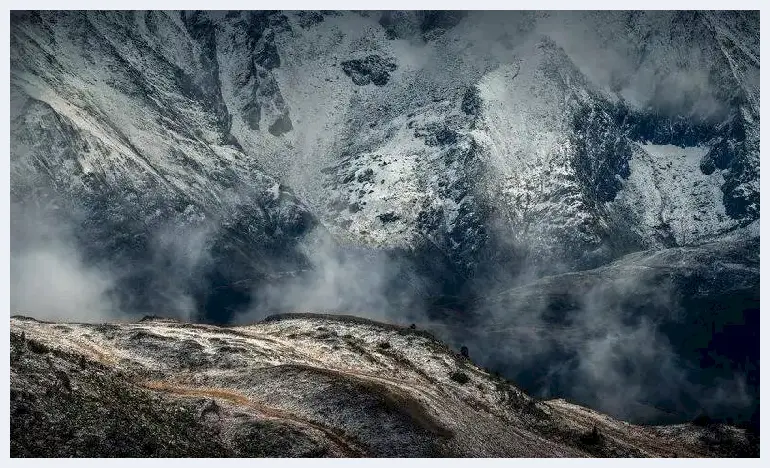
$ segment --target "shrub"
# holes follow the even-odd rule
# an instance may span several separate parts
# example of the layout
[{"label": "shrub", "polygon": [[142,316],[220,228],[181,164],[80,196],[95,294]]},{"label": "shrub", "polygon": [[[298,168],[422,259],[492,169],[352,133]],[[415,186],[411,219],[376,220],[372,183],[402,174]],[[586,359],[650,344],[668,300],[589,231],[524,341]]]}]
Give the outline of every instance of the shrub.
[{"label": "shrub", "polygon": [[704,412],[701,412],[693,419],[692,424],[698,426],[708,426],[714,423],[714,420]]},{"label": "shrub", "polygon": [[34,340],[27,340],[27,346],[30,350],[31,351],[38,354],[42,354],[47,353],[51,350],[45,345],[41,343]]},{"label": "shrub", "polygon": [[456,371],[450,375],[450,378],[455,381],[461,384],[462,385],[470,381],[470,379],[467,374],[464,373],[460,371]]},{"label": "shrub", "polygon": [[596,445],[600,444],[602,440],[602,436],[598,429],[596,425],[594,425],[591,431],[583,434],[579,437],[581,442],[587,445]]}]

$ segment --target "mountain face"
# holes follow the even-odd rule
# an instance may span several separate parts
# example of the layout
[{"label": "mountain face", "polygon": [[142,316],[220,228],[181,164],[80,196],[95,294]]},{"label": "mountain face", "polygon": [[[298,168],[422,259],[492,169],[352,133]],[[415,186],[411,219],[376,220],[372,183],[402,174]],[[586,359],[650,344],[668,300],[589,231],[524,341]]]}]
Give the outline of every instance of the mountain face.
[{"label": "mountain face", "polygon": [[[11,19],[11,88],[12,310],[50,319],[97,321],[156,314],[209,323],[251,322],[272,312],[327,310],[425,324],[456,346],[471,343],[484,361],[527,383],[528,391],[570,397],[625,418],[661,421],[646,405],[674,408],[679,420],[709,410],[744,422],[757,417],[758,345],[738,349],[731,345],[758,321],[759,117],[759,15],[755,12],[149,12],[13,12]],[[647,373],[664,354],[677,376],[670,392],[656,393]],[[624,340],[660,345],[635,368]],[[597,381],[611,368],[618,388],[633,384],[634,392],[578,385]],[[532,327],[528,337],[541,345],[511,353]],[[600,310],[601,327],[585,321],[586,311]],[[598,393],[626,394],[629,401],[607,402]],[[685,338],[692,325],[703,335]]]},{"label": "mountain face", "polygon": [[482,369],[422,331],[379,324],[349,317],[295,315],[272,318],[252,326],[223,328],[152,319],[134,323],[92,325],[47,323],[21,317],[11,318],[11,456],[178,456],[423,457],[547,456],[551,457],[618,456],[690,457],[703,456],[757,456],[759,440],[747,431],[708,422],[667,426],[634,426],[562,400],[539,401],[530,397],[509,382]]}]

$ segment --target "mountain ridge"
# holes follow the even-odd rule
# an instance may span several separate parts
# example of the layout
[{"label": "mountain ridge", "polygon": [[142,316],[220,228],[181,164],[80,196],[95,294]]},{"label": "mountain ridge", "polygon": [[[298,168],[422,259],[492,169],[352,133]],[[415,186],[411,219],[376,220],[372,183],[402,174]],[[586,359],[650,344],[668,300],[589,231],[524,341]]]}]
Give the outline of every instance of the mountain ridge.
[{"label": "mountain ridge", "polygon": [[[154,320],[135,323],[87,325],[43,322],[19,318],[11,318],[11,411],[12,417],[11,450],[13,456],[372,456],[732,456],[757,451],[750,433],[721,425],[632,426],[560,400],[534,401],[511,384],[473,365],[467,358],[409,328],[400,331],[342,317],[304,315],[279,317],[250,326],[226,328]],[[88,422],[106,411],[110,416],[103,425]],[[54,433],[46,421],[62,419],[63,425]],[[327,356],[322,362],[312,356],[320,352]],[[121,426],[119,438],[115,432],[112,421]]]}]

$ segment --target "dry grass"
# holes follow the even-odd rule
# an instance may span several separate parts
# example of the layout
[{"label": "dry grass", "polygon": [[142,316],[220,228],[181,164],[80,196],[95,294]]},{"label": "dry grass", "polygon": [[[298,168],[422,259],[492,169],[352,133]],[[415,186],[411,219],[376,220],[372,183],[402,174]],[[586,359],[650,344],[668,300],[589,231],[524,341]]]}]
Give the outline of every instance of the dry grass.
[{"label": "dry grass", "polygon": [[336,446],[347,457],[367,457],[366,451],[341,433],[342,431],[327,427],[321,424],[295,415],[286,411],[270,407],[254,401],[239,392],[227,389],[207,387],[192,387],[166,381],[151,380],[138,383],[142,387],[156,391],[183,396],[209,398],[227,402],[238,406],[248,408],[258,413],[262,417],[290,422],[319,431]]}]

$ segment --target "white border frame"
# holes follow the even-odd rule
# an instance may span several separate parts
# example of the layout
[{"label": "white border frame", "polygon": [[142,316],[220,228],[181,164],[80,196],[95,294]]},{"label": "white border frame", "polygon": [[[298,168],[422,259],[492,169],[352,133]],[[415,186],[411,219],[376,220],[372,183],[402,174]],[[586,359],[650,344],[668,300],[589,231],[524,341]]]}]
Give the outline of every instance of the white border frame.
[{"label": "white border frame", "polygon": [[[649,0],[642,2],[621,2],[605,0],[587,0],[576,2],[561,0],[544,0],[521,2],[506,2],[499,0],[419,0],[392,0],[388,2],[377,2],[354,0],[329,0],[325,1],[285,0],[279,3],[273,2],[237,0],[204,1],[198,0],[134,0],[130,2],[115,0],[70,0],[65,2],[49,0],[12,0],[8,3],[9,11],[0,22],[3,58],[2,63],[2,147],[3,160],[0,164],[1,198],[0,234],[2,241],[2,262],[0,287],[3,309],[9,309],[10,262],[9,212],[10,86],[9,54],[10,40],[10,10],[57,9],[158,9],[179,10],[184,9],[239,10],[280,8],[290,10],[316,9],[335,10],[419,9],[496,10],[520,9],[541,10],[615,10],[726,9],[760,10],[764,2],[757,0],[718,2],[714,0]],[[615,466],[619,463],[631,467],[649,463],[642,459],[623,460],[599,459],[583,460],[525,459],[512,461],[508,459],[455,459],[439,460],[407,459],[397,462],[404,466],[422,466],[437,463],[446,468],[476,466],[481,465],[507,467],[514,463],[535,466]],[[343,460],[236,459],[211,461],[206,459],[148,460],[141,462],[152,466],[207,467],[212,463],[246,467],[254,463],[272,466],[304,466],[308,463],[318,466],[390,466],[393,462],[387,459]],[[103,466],[105,460],[93,459],[59,460],[9,459],[12,464],[20,466]],[[9,386],[2,385],[2,434],[0,438],[4,456],[10,456]],[[725,466],[733,462],[728,459],[673,459],[655,461],[664,464],[688,465],[700,467]],[[2,347],[3,362],[0,371],[6,383],[10,381],[9,322],[2,320],[2,335],[6,345]],[[765,40],[762,25],[770,20],[770,16],[761,10],[760,22],[761,32],[760,61],[766,55],[770,42]],[[131,467],[135,462],[129,459],[115,459],[106,462],[113,466]],[[768,149],[768,131],[761,128],[760,153]],[[760,204],[768,202],[764,185],[760,178]],[[761,291],[770,291],[770,276],[761,280]],[[759,465],[761,458],[740,461],[747,466]],[[760,439],[761,454],[769,454],[767,444]],[[760,114],[768,123],[768,112],[760,104]],[[766,357],[767,346],[760,344],[760,357]],[[761,269],[768,265],[768,259],[761,259]],[[760,321],[763,332],[770,321]],[[760,73],[762,87],[768,75]],[[760,396],[766,393],[760,384]],[[760,222],[762,232],[766,223]],[[760,161],[770,158],[761,157]]]}]

